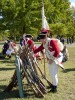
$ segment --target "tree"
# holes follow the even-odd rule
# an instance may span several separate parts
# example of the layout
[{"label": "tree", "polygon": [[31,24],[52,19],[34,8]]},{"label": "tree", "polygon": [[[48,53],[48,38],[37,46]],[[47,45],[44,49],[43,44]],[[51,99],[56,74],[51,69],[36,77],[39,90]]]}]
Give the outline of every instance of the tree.
[{"label": "tree", "polygon": [[[25,33],[34,35],[34,36],[38,34],[39,34],[40,31],[42,26],[42,18],[41,14],[42,0],[1,0],[0,3],[0,14],[1,14],[3,18],[1,19],[0,20],[0,29],[1,31],[8,30],[10,31],[10,36],[15,37],[22,35]],[[45,14],[47,18],[47,20],[49,23],[50,28],[52,28],[53,32],[57,34],[58,32],[62,34],[70,33],[69,32],[68,25],[73,26],[72,24],[73,24],[72,18],[71,14],[72,15],[70,8],[70,4],[69,0],[44,0],[45,12]]]}]

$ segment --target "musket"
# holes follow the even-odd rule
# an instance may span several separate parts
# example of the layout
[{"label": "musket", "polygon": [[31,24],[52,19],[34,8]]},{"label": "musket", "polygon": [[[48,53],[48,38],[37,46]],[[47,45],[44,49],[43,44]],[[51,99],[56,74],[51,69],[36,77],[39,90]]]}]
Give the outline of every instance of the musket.
[{"label": "musket", "polygon": [[35,62],[37,66],[37,67],[39,70],[42,76],[47,82],[50,87],[51,83],[47,78],[42,72],[40,68],[37,63],[38,62]]},{"label": "musket", "polygon": [[[38,96],[38,92],[39,92],[40,95],[41,97],[44,97],[43,93],[40,91],[32,79],[32,77],[29,75],[29,73],[26,71],[25,67],[22,61],[21,61],[21,59],[20,59],[21,66],[23,70],[26,77],[28,83],[34,92],[36,96]],[[39,91],[37,92],[37,91]]]},{"label": "musket", "polygon": [[42,72],[38,65],[37,61],[34,59],[34,56],[32,56],[33,52],[33,50],[30,54],[32,57],[31,58],[39,70],[44,79],[45,79],[50,87],[51,83],[50,82]]},{"label": "musket", "polygon": [[[33,73],[33,77],[34,77],[36,83],[37,82],[38,85],[38,84],[41,90],[43,93],[47,93],[45,86],[42,81],[39,79],[38,74]],[[35,62],[34,62],[34,57],[32,57],[32,54],[30,54],[31,59],[33,63],[34,68],[36,64],[35,64]],[[32,59],[33,58],[33,59]]]},{"label": "musket", "polygon": [[[47,93],[46,89],[45,89],[45,87],[44,87],[43,82],[39,78],[34,69],[34,67],[33,67],[34,65],[33,65],[33,60],[31,59],[31,56],[29,56],[29,53],[30,53],[30,49],[25,46],[24,48],[25,53],[23,54],[23,57],[22,57],[22,54],[21,57],[22,57],[22,60],[25,63],[25,65],[28,64],[29,66],[27,66],[27,68],[29,71],[32,77],[31,77],[33,81],[36,83],[43,93]],[[25,56],[25,57],[24,56]],[[24,59],[25,58],[25,59]]]},{"label": "musket", "polygon": [[[45,90],[45,85],[43,83],[39,78],[38,76],[37,69],[35,73],[35,70],[34,70],[32,74],[33,74],[33,77],[37,80],[35,80],[41,89],[41,90],[43,93],[47,93],[46,88]],[[29,56],[28,55],[29,58],[27,59],[31,59],[30,60],[29,64],[31,61],[32,63],[30,66],[34,68],[32,69],[36,69],[34,61],[33,52],[32,54],[30,53],[32,51],[29,49],[29,54],[30,52]],[[33,59],[32,60],[32,58],[33,58]]]},{"label": "musket", "polygon": [[[26,77],[28,84],[30,84],[30,86],[32,89],[34,91],[35,95],[37,95],[38,96],[38,92],[39,92],[39,93],[41,97],[44,97],[43,93],[39,90],[31,79],[30,75],[28,74],[28,72],[26,71],[26,67],[25,67],[26,66],[26,62],[25,65],[23,63],[24,63],[23,61],[24,61],[23,58],[25,57],[25,55],[22,56],[23,53],[23,51],[21,53],[19,52],[19,54],[21,54],[21,56],[20,57],[22,58],[22,60],[19,57],[20,64],[23,72],[24,72],[24,75]],[[35,88],[33,88],[33,84]],[[24,47],[23,49],[25,49]],[[37,92],[37,91],[39,91]],[[21,48],[22,49],[22,48]],[[23,60],[23,61],[22,61]]]},{"label": "musket", "polygon": [[45,63],[45,54],[42,50],[41,52],[44,60],[44,74],[46,78],[46,74]]}]

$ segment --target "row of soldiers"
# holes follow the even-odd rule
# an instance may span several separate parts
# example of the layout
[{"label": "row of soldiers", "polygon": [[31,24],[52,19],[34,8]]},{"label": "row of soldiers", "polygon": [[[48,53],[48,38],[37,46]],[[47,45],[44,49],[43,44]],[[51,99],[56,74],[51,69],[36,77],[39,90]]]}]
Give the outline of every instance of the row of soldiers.
[{"label": "row of soldiers", "polygon": [[[14,41],[6,40],[2,48],[2,56],[1,57],[5,58],[6,56],[10,58],[11,58],[12,54],[16,53],[15,52],[14,49],[17,47],[18,48],[16,44],[17,43],[12,42]],[[33,52],[36,48],[36,45],[35,45],[33,40],[32,40],[30,36],[26,37],[26,35],[24,35],[22,39],[20,41],[20,46],[23,46],[27,44],[29,48],[33,50]],[[38,54],[37,52],[34,56],[36,57],[34,58],[41,59],[41,55],[39,51]]]}]

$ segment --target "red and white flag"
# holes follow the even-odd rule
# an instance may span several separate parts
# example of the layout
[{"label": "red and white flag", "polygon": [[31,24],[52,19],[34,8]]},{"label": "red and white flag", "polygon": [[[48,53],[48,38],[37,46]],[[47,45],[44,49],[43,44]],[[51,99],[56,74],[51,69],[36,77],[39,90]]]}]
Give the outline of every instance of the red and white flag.
[{"label": "red and white flag", "polygon": [[44,11],[44,0],[42,0],[42,31],[46,31],[49,32],[49,26],[47,21],[46,18]]}]

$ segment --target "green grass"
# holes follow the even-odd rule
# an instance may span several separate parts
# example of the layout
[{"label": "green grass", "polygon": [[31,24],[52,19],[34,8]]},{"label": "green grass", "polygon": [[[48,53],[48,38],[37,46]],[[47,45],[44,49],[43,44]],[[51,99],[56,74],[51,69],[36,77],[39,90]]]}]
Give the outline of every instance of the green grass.
[{"label": "green grass", "polygon": [[[68,47],[69,52],[70,56],[68,61],[64,63],[65,71],[64,73],[61,68],[59,68],[58,77],[59,81],[58,88],[58,92],[56,93],[49,93],[45,94],[45,98],[39,98],[35,97],[34,93],[30,91],[31,90],[27,88],[26,84],[26,80],[24,78],[23,83],[24,81],[23,85],[24,84],[23,86],[25,91],[24,90],[24,94],[26,90],[29,91],[27,96],[23,98],[19,98],[19,94],[18,87],[14,88],[13,89],[13,90],[8,93],[4,93],[3,90],[6,88],[10,81],[12,76],[13,76],[14,71],[16,67],[15,64],[15,60],[13,56],[11,59],[9,59],[7,58],[3,60],[0,60],[0,100],[25,100],[23,99],[28,100],[75,100],[75,47]],[[50,78],[48,70],[47,63],[46,64],[46,75],[48,78],[49,80]],[[42,63],[39,61],[39,65],[42,71],[43,71],[44,67],[43,69],[43,60]],[[46,83],[46,87],[48,85],[45,80],[42,79],[41,76],[40,77],[42,80],[45,85]]]}]

